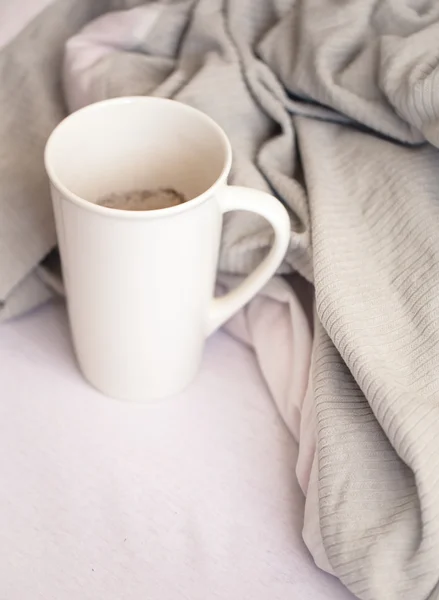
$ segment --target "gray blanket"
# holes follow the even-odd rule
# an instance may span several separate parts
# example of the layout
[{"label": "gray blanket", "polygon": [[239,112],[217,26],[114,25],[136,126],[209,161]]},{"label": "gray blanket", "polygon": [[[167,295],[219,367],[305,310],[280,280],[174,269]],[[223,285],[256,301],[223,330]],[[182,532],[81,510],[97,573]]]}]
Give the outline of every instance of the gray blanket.
[{"label": "gray blanket", "polygon": [[[439,151],[439,3],[434,0],[187,0],[171,2],[152,32],[131,51],[112,54],[94,65],[97,97],[134,94],[170,96],[200,108],[216,119],[229,135],[234,149],[233,182],[272,191],[291,209],[291,247],[283,270],[296,270],[315,284],[317,317],[313,376],[318,428],[320,526],[327,555],[336,575],[363,600],[421,600],[439,598],[439,479],[436,475],[439,447]],[[143,4],[119,0],[56,0],[0,54],[0,288],[4,318],[42,300],[48,293],[37,265],[56,243],[41,156],[45,139],[64,111],[59,75],[64,40],[89,19],[107,10]],[[270,231],[262,221],[235,213],[227,218],[220,268],[233,273],[246,273],[260,260],[270,242]]]}]

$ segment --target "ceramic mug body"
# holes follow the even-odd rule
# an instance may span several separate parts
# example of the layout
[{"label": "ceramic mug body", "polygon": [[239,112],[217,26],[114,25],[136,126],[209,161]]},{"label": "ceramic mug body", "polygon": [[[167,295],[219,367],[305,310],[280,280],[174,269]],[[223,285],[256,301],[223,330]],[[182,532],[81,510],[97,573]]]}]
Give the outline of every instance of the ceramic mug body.
[{"label": "ceramic mug body", "polygon": [[[195,109],[171,100],[136,97],[110,100],[91,105],[69,116],[54,130],[46,146],[45,161],[51,184],[53,204],[73,341],[79,365],[87,380],[106,395],[126,400],[151,400],[175,394],[190,383],[198,370],[206,337],[217,328],[256,293],[274,273],[284,257],[289,241],[289,217],[277,200],[262,192],[225,185],[231,162],[231,148],[226,136],[214,121]],[[275,241],[269,255],[258,268],[236,291],[222,299],[213,299],[223,213],[235,209],[257,212],[269,220],[275,230]],[[96,201],[105,194],[156,188],[174,188],[190,199],[182,205],[152,211],[125,211],[99,206]]]}]

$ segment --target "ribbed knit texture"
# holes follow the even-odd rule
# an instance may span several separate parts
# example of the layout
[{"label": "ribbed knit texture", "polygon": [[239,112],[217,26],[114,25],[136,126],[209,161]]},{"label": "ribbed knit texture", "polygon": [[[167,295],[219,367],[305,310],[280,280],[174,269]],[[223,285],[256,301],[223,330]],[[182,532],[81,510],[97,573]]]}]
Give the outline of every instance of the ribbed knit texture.
[{"label": "ribbed knit texture", "polygon": [[[144,39],[137,34],[135,46],[119,46],[81,73],[81,57],[74,41],[68,44],[63,71],[69,109],[77,109],[80,95],[88,102],[122,94],[149,94],[172,97],[200,108],[216,119],[229,135],[235,153],[231,181],[274,192],[291,210],[291,245],[283,271],[297,270],[315,284],[317,310],[314,375],[318,428],[320,523],[326,553],[336,575],[362,600],[436,600],[439,596],[439,477],[435,474],[439,451],[439,152],[430,144],[439,145],[439,3],[422,0],[305,0],[185,0],[163,3],[163,13]],[[15,260],[12,272],[0,263],[0,289],[7,292],[34,267],[54,241],[46,218],[50,199],[37,187],[29,203],[41,203],[41,221],[33,219],[30,243],[22,236],[29,228],[29,210],[15,198],[14,232],[7,250]],[[233,213],[225,224],[220,268],[237,273],[247,273],[263,256],[272,240],[270,230],[260,219]],[[24,107],[17,95],[8,104],[3,84],[1,106],[18,120],[31,103],[34,115],[46,115],[27,160],[28,189],[42,177],[41,151],[46,135],[62,111],[56,97],[33,99],[29,94]],[[59,22],[61,8],[67,12],[75,5],[76,26],[96,12],[105,12],[105,2],[59,0],[45,11],[37,43],[44,45]],[[29,28],[15,42],[15,51],[28,40]],[[20,152],[14,152],[9,168],[20,165]],[[0,214],[5,215],[5,197],[0,198]],[[15,149],[11,130],[5,140]],[[7,173],[3,167],[0,178],[4,182]]]},{"label": "ribbed knit texture", "polygon": [[[437,473],[439,406],[437,401],[439,393],[439,246],[437,230],[439,219],[439,176],[437,151],[430,147],[411,150],[338,126],[305,121],[298,124],[311,200],[315,273],[316,307],[320,321],[317,325],[314,387],[318,422],[319,491],[321,528],[326,552],[336,574],[361,598],[387,600],[437,598],[439,539],[439,482]],[[312,155],[317,144],[325,154],[324,160],[316,160]],[[353,169],[351,156],[363,157]]]}]

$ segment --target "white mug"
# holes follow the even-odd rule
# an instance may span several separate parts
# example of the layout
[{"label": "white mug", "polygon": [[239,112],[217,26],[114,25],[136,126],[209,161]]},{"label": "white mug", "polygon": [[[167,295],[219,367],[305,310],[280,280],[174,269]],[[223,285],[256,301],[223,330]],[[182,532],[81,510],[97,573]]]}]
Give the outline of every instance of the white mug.
[{"label": "white mug", "polygon": [[[284,257],[290,240],[290,224],[287,212],[279,201],[264,192],[225,184],[231,165],[231,148],[225,133],[212,119],[195,109],[175,101],[149,97],[113,99],[90,105],[70,115],[55,128],[48,141],[45,152],[45,165],[49,176],[73,341],[80,368],[88,381],[106,395],[126,400],[149,400],[173,395],[187,386],[195,376],[201,359],[205,339],[254,296],[276,271]],[[261,215],[272,225],[275,234],[273,246],[265,259],[236,290],[221,298],[213,298],[223,214],[233,210],[250,211]],[[177,206],[148,211],[120,210],[97,205],[95,201],[106,194],[161,187],[174,188],[190,200]]]}]

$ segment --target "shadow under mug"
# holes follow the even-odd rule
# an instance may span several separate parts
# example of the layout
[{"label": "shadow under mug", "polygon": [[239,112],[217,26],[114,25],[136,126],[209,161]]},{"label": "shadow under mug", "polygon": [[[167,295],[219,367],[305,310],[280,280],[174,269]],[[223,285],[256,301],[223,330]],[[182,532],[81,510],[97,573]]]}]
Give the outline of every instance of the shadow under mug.
[{"label": "shadow under mug", "polygon": [[[106,395],[126,400],[146,400],[162,398],[179,392],[189,384],[198,370],[206,338],[256,294],[277,270],[287,250],[290,238],[290,222],[287,212],[279,201],[265,192],[225,184],[231,165],[231,147],[226,135],[216,123],[200,111],[175,101],[148,97],[113,99],[93,104],[70,115],[55,128],[46,145],[45,163],[50,183],[73,341],[79,365],[86,379]],[[261,264],[232,292],[221,298],[213,297],[221,235],[223,214],[234,209],[258,213],[272,225],[275,234],[272,248]],[[169,208],[136,212],[98,206],[95,201],[106,194],[161,187],[177,189],[189,199],[186,203]]]}]

